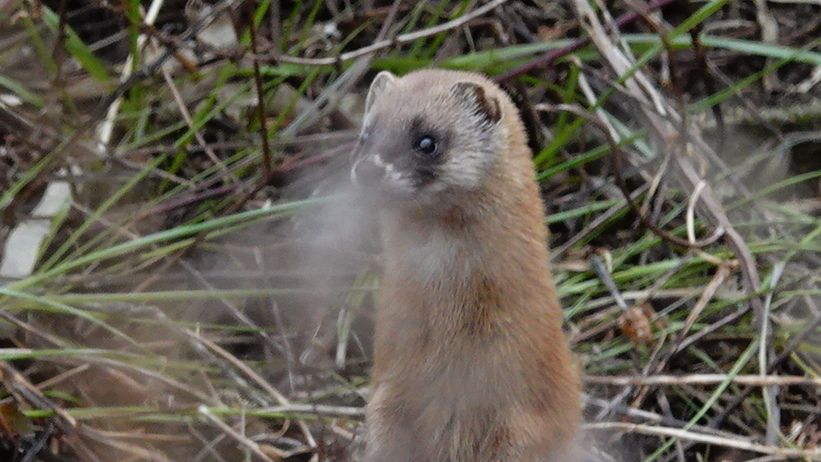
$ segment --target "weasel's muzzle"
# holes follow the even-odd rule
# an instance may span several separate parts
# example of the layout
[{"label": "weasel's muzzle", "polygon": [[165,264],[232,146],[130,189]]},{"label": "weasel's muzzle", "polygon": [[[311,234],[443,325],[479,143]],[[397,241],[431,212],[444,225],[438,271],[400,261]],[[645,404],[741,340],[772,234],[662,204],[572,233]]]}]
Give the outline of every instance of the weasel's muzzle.
[{"label": "weasel's muzzle", "polygon": [[356,160],[352,166],[350,175],[352,183],[358,186],[369,187],[377,186],[382,183],[385,177],[386,171],[384,164],[377,163],[372,156],[365,156]]}]

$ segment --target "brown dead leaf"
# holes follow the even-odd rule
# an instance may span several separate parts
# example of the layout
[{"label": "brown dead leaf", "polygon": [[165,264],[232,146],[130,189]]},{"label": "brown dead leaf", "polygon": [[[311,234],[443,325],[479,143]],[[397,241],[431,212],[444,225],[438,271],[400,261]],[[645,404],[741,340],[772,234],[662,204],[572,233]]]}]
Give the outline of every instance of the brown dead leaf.
[{"label": "brown dead leaf", "polygon": [[31,434],[33,431],[33,425],[31,420],[22,413],[15,402],[8,402],[4,403],[0,403],[0,431],[10,440],[16,440],[18,436]]},{"label": "brown dead leaf", "polygon": [[647,304],[632,306],[621,315],[618,321],[618,325],[624,335],[628,337],[633,343],[640,344],[647,344],[652,342],[653,338],[653,325],[651,321],[656,314],[652,307]]}]

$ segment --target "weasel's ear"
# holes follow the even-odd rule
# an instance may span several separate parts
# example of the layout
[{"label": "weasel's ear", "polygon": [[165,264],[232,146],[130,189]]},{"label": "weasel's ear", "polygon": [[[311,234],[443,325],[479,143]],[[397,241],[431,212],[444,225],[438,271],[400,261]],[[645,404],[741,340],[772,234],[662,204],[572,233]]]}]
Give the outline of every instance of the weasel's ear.
[{"label": "weasel's ear", "polygon": [[487,94],[485,90],[481,85],[474,82],[465,81],[461,81],[454,84],[451,89],[453,94],[460,102],[464,102],[469,108],[474,109],[490,123],[497,123],[501,118],[501,108],[496,97]]},{"label": "weasel's ear", "polygon": [[375,77],[372,82],[367,95],[365,105],[365,113],[369,112],[374,102],[384,90],[395,82],[396,78],[390,71],[380,71]]}]

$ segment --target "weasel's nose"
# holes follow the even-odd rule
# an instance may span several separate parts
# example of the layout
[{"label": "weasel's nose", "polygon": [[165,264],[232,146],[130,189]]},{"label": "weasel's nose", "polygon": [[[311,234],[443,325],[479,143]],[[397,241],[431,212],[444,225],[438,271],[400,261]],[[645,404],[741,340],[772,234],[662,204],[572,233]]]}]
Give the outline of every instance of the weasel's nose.
[{"label": "weasel's nose", "polygon": [[376,159],[369,157],[361,158],[355,162],[351,169],[351,179],[352,183],[358,186],[374,186],[380,184],[384,178],[386,171],[384,165],[380,162],[376,162]]}]

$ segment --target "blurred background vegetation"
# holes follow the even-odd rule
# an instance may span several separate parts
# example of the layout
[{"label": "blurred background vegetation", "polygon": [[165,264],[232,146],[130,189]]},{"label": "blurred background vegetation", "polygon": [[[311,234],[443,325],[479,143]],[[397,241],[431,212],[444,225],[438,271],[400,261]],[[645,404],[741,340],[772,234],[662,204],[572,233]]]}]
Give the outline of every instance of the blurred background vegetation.
[{"label": "blurred background vegetation", "polygon": [[209,460],[351,460],[359,436],[367,390],[373,289],[378,285],[379,251],[365,212],[337,193],[360,122],[364,93],[377,70],[404,72],[430,66],[487,72],[514,95],[526,123],[548,212],[553,264],[571,341],[585,372],[587,430],[603,461],[678,461],[819,460],[819,261],[821,249],[821,2],[813,0],[438,1],[268,0],[0,0],[0,461]]}]

